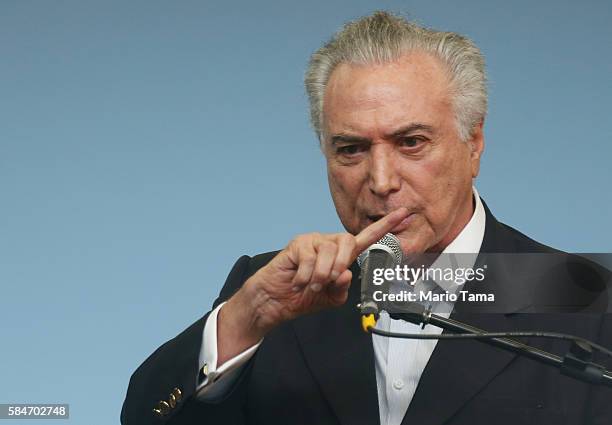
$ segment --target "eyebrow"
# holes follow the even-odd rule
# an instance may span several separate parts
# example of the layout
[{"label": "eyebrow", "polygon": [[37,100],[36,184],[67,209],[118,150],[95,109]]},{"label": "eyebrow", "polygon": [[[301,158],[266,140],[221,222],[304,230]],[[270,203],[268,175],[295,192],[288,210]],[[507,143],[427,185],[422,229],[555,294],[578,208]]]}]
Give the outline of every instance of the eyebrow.
[{"label": "eyebrow", "polygon": [[402,136],[419,131],[423,131],[427,132],[431,134],[435,133],[434,129],[431,125],[420,123],[414,123],[407,126],[401,128],[386,136],[386,138],[396,138]]},{"label": "eyebrow", "polygon": [[[386,136],[385,139],[393,139],[413,133],[419,131],[424,131],[431,134],[435,133],[434,129],[431,125],[420,123],[414,123],[403,127]],[[339,133],[331,136],[330,140],[332,146],[342,143],[369,143],[372,141],[368,138],[344,133]]]},{"label": "eyebrow", "polygon": [[369,143],[370,139],[363,137],[347,134],[340,133],[340,134],[333,135],[330,139],[331,141],[331,145],[336,145],[342,143]]}]

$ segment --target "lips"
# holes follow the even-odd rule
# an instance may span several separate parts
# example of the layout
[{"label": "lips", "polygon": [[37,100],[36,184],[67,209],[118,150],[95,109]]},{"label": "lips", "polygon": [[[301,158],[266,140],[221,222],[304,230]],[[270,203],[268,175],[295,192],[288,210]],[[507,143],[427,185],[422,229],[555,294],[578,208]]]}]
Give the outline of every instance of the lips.
[{"label": "lips", "polygon": [[371,222],[375,222],[381,219],[381,218],[385,216],[382,214],[376,214],[372,215],[367,215],[367,219]]},{"label": "lips", "polygon": [[392,232],[390,233],[396,234],[400,233],[406,229],[412,222],[415,219],[416,215],[415,213],[411,213],[390,231]]},{"label": "lips", "polygon": [[[407,228],[417,215],[413,211],[397,225],[391,230],[391,233],[396,234],[401,232]],[[367,226],[383,218],[387,214],[366,214],[367,222]]]}]

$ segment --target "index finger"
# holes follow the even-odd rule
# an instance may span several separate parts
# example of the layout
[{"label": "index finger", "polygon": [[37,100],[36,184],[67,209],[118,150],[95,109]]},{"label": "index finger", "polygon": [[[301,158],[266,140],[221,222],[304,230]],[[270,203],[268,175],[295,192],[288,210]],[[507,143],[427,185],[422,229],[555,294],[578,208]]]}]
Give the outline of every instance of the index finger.
[{"label": "index finger", "polygon": [[373,223],[364,229],[357,235],[355,237],[356,243],[355,247],[356,255],[358,255],[374,243],[378,241],[386,234],[394,228],[409,215],[409,209],[402,207],[388,214],[379,220]]}]

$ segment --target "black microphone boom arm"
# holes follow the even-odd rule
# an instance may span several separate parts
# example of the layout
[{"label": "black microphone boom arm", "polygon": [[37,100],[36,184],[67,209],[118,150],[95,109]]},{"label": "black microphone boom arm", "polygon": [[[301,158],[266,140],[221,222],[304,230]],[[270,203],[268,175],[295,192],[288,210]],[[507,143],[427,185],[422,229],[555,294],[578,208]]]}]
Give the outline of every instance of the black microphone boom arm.
[{"label": "black microphone boom arm", "polygon": [[[454,339],[473,338],[484,343],[524,356],[545,364],[557,367],[563,374],[585,382],[612,387],[612,372],[608,371],[603,367],[591,361],[593,347],[608,351],[597,345],[581,338],[568,335],[542,332],[516,332],[490,333],[470,325],[454,320],[435,315],[423,306],[416,303],[406,303],[407,311],[400,313],[390,313],[391,318],[404,320],[411,323],[424,326],[429,324],[458,335],[409,335],[395,334],[370,327],[370,331],[377,334],[396,337],[434,339]],[[563,357],[548,352],[504,336],[530,336],[568,339],[573,341],[570,352]]]}]

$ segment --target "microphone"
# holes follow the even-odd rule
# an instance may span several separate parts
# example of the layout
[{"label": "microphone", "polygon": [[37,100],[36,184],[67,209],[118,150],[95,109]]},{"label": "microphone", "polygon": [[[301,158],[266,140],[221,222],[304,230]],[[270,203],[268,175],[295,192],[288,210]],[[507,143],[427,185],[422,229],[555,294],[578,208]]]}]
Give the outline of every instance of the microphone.
[{"label": "microphone", "polygon": [[362,316],[362,328],[368,333],[368,329],[374,327],[378,318],[379,311],[378,306],[373,297],[372,290],[375,270],[393,268],[402,263],[403,255],[399,239],[391,233],[388,233],[360,254],[357,259],[358,264],[361,269],[360,279],[361,281],[361,302],[359,306]]}]

